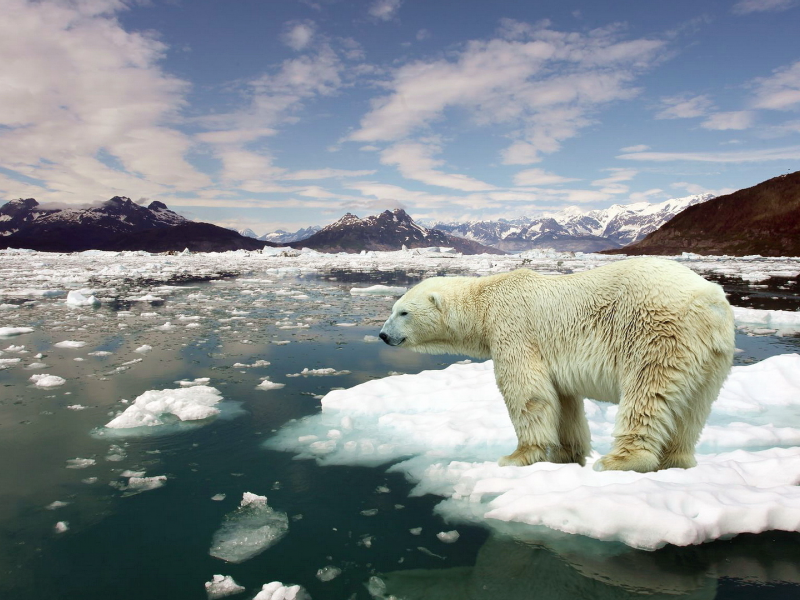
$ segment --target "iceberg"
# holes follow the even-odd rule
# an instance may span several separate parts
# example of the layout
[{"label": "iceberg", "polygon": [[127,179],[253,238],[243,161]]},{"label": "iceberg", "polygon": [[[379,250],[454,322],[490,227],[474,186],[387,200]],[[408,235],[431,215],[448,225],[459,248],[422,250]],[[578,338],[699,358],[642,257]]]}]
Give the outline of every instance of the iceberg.
[{"label": "iceberg", "polygon": [[241,563],[261,553],[279,541],[288,531],[288,518],[285,512],[276,511],[267,505],[267,497],[245,492],[239,507],[227,515],[222,525],[214,534],[209,555],[231,563]]}]

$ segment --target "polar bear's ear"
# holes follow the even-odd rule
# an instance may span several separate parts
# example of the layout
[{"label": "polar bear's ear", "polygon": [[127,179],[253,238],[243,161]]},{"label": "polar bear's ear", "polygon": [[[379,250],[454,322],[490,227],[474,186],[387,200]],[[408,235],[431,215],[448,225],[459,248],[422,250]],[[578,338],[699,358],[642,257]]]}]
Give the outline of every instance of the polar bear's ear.
[{"label": "polar bear's ear", "polygon": [[434,292],[429,295],[429,299],[434,305],[440,312],[443,308],[443,301],[441,296],[438,292]]}]

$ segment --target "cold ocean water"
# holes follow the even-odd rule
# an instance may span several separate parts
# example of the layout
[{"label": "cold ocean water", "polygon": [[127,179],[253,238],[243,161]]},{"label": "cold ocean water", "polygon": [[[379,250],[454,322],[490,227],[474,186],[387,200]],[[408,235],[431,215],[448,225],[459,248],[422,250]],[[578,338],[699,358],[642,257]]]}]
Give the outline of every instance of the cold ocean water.
[{"label": "cold ocean water", "polygon": [[[0,338],[0,599],[199,599],[208,597],[205,585],[217,574],[228,576],[245,589],[232,598],[252,598],[266,583],[300,584],[312,599],[387,598],[432,599],[493,598],[514,599],[637,598],[795,599],[800,597],[800,533],[770,531],[685,547],[669,545],[652,552],[534,527],[522,532],[445,521],[434,508],[442,499],[435,495],[408,496],[414,485],[382,464],[371,466],[322,465],[270,447],[270,439],[286,426],[320,411],[320,397],[335,388],[346,388],[391,374],[443,368],[468,357],[420,355],[388,347],[374,339],[398,292],[350,294],[352,288],[413,285],[423,273],[388,270],[365,272],[331,269],[321,272],[275,271],[201,281],[99,286],[100,306],[68,305],[65,292],[31,284],[0,297],[0,324],[33,329]],[[159,395],[164,390],[202,390],[217,389],[223,398],[210,418],[183,421],[156,411],[162,424],[128,429],[104,427],[148,390],[163,404],[179,396]],[[797,284],[778,279],[761,287],[726,276],[723,281],[732,301],[747,308],[792,311],[800,309]],[[774,329],[750,327],[738,332],[736,365],[751,364],[776,355],[800,352],[800,338],[795,330],[777,336]],[[266,503],[239,508],[245,493],[266,497]]]}]

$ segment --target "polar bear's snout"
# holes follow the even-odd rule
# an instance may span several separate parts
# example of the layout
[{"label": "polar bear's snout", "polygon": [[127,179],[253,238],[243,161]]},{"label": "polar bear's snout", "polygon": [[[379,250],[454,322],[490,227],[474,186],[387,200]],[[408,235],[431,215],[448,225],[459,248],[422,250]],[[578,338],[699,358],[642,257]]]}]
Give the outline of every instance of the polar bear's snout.
[{"label": "polar bear's snout", "polygon": [[393,346],[397,346],[403,343],[407,338],[395,331],[391,324],[391,317],[383,326],[379,334],[379,338],[384,341],[388,345]]}]

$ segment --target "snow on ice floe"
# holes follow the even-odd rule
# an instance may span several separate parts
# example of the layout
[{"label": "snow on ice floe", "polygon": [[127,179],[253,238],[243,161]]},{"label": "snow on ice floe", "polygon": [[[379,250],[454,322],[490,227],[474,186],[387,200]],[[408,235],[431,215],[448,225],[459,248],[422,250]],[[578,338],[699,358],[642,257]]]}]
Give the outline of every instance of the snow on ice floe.
[{"label": "snow on ice floe", "polygon": [[53,345],[58,348],[76,349],[84,347],[87,343],[84,341],[65,340],[54,344]]},{"label": "snow on ice floe", "polygon": [[224,576],[220,574],[215,574],[211,581],[205,583],[205,587],[209,600],[214,600],[245,591],[246,587],[237,584],[231,576]]},{"label": "snow on ice floe", "polygon": [[[734,367],[714,407],[698,446],[698,466],[690,470],[674,469],[644,474],[629,472],[594,472],[591,465],[600,455],[594,452],[587,465],[541,463],[526,467],[498,467],[496,460],[516,447],[516,438],[494,378],[491,362],[453,365],[443,370],[373,380],[345,390],[334,390],[322,398],[322,412],[286,427],[265,444],[322,463],[372,466],[394,462],[391,471],[400,472],[416,484],[412,495],[435,494],[445,498],[436,508],[447,520],[509,524],[516,527],[540,526],[603,540],[617,540],[635,548],[654,549],[666,544],[691,545],[744,532],[756,533],[772,529],[800,531],[800,427],[790,426],[800,423],[800,354],[779,355],[749,366]],[[617,406],[586,399],[585,406],[595,451],[606,452],[610,446]]]},{"label": "snow on ice floe", "polygon": [[365,296],[373,295],[384,296],[392,296],[399,297],[406,293],[407,287],[379,285],[374,285],[364,288],[350,288],[350,294],[356,296],[360,295]]},{"label": "snow on ice floe", "polygon": [[91,306],[96,306],[100,304],[100,301],[93,295],[89,295],[88,297],[79,291],[75,290],[69,292],[65,301],[65,304],[76,307]]},{"label": "snow on ice floe", "polygon": [[288,531],[288,518],[286,513],[274,510],[267,503],[267,497],[245,492],[239,507],[225,516],[223,525],[214,533],[209,555],[231,563],[241,563],[261,553],[282,539]]},{"label": "snow on ice floe", "polygon": [[66,383],[65,379],[59,376],[46,374],[34,374],[29,379],[33,382],[36,387],[47,388],[57,387]]},{"label": "snow on ice floe", "polygon": [[4,337],[8,337],[15,336],[27,333],[30,333],[34,331],[34,329],[29,327],[0,327],[0,338]]},{"label": "snow on ice floe", "polygon": [[733,307],[733,309],[736,325],[746,330],[753,330],[764,333],[777,333],[781,335],[800,333],[800,311],[763,310],[757,309],[738,307]]},{"label": "snow on ice floe", "polygon": [[261,590],[254,596],[253,600],[310,600],[310,597],[301,585],[285,585],[279,581],[275,581],[263,585]]},{"label": "snow on ice floe", "polygon": [[204,421],[220,414],[221,410],[218,404],[223,400],[222,395],[216,388],[205,385],[192,385],[176,389],[152,390],[145,392],[139,396],[120,414],[106,424],[106,428],[112,430],[133,430],[137,433],[143,433],[142,428],[157,428],[161,426]]}]

